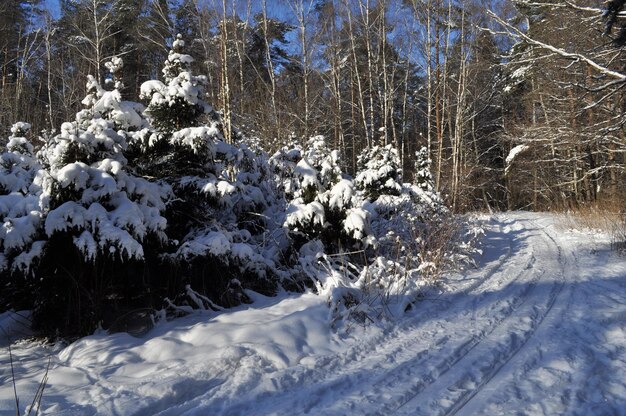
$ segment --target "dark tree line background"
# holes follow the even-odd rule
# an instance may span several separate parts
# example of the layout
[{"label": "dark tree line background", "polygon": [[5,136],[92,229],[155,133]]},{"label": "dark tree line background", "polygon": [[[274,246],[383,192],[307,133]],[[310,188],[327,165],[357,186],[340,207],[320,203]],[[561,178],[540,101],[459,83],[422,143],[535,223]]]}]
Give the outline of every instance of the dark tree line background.
[{"label": "dark tree line background", "polygon": [[623,1],[593,1],[377,0],[60,0],[60,15],[54,18],[42,0],[7,0],[0,2],[0,137],[6,141],[12,122],[28,121],[44,141],[80,108],[90,73],[104,82],[107,71],[103,63],[115,56],[124,57],[124,98],[139,101],[139,87],[144,80],[163,77],[159,70],[177,33],[182,34],[190,54],[195,57],[193,72],[208,75],[208,100],[222,115],[227,140],[234,140],[236,129],[244,130],[270,152],[287,143],[322,133],[331,147],[341,149],[347,172],[354,172],[360,151],[377,144],[393,144],[400,154],[405,181],[411,178],[416,151],[426,145],[431,158],[436,187],[454,210],[525,208],[530,209],[559,209],[597,202],[621,202],[624,189],[626,129],[626,63]]}]

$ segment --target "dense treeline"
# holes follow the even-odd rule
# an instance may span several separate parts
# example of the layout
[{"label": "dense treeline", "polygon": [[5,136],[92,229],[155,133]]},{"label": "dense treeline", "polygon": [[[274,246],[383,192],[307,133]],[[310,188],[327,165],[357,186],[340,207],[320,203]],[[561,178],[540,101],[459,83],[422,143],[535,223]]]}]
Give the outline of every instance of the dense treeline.
[{"label": "dense treeline", "polygon": [[[5,139],[13,121],[29,121],[37,132],[44,130],[49,135],[81,107],[87,74],[104,83],[107,73],[103,63],[115,55],[125,59],[123,98],[138,100],[142,81],[160,76],[159,70],[176,33],[181,33],[196,57],[194,71],[208,75],[207,99],[223,116],[228,137],[235,125],[246,130],[271,152],[287,142],[322,134],[342,153],[348,172],[356,172],[358,153],[376,144],[393,144],[401,155],[403,176],[410,178],[415,151],[426,145],[433,160],[436,184],[454,210],[525,207],[539,209],[564,207],[617,196],[623,183],[624,89],[619,77],[624,75],[623,6],[618,0],[605,6],[601,0],[579,3],[518,1],[386,0],[321,0],[231,1],[169,0],[61,1],[59,18],[52,17],[40,0],[2,2],[0,29],[0,128]],[[510,167],[505,160],[511,149],[521,145],[529,146]]]},{"label": "dense treeline", "polygon": [[[137,331],[136,320],[143,322],[143,331],[156,321],[189,313],[191,309],[217,310],[251,301],[248,290],[271,296],[281,289],[302,290],[307,286],[329,294],[334,314],[363,313],[365,298],[382,299],[393,294],[401,313],[416,299],[423,278],[444,262],[430,258],[461,254],[447,238],[434,238],[452,228],[449,213],[434,188],[426,149],[419,153],[415,183],[402,183],[399,154],[392,145],[371,147],[360,154],[356,178],[342,171],[340,151],[331,149],[323,135],[312,136],[305,145],[282,146],[271,158],[242,131],[232,126],[204,100],[208,77],[194,73],[182,34],[178,34],[162,67],[163,80],[147,80],[140,85],[140,96],[147,104],[122,99],[124,60],[117,56],[103,62],[110,76],[104,86],[90,74],[82,107],[36,150],[31,141],[31,124],[22,122],[13,124],[5,152],[0,154],[0,309],[32,310],[33,327],[42,334],[70,336],[89,333],[99,325],[113,331]],[[376,315],[394,308],[387,304]]]},{"label": "dense treeline", "polygon": [[598,202],[621,202],[624,185],[626,131],[624,1],[584,3],[551,1],[353,0],[207,1],[193,0],[61,0],[59,17],[52,17],[41,0],[11,1],[0,3],[0,135],[5,143],[0,159],[0,279],[0,309],[33,309],[35,325],[46,334],[84,334],[100,323],[115,329],[126,312],[177,316],[190,308],[217,309],[249,301],[247,289],[271,295],[281,288],[300,290],[307,285],[328,293],[337,316],[363,316],[367,305],[379,317],[393,309],[387,302],[392,294],[401,313],[417,298],[424,278],[446,260],[459,260],[450,213],[479,209],[557,209]]}]

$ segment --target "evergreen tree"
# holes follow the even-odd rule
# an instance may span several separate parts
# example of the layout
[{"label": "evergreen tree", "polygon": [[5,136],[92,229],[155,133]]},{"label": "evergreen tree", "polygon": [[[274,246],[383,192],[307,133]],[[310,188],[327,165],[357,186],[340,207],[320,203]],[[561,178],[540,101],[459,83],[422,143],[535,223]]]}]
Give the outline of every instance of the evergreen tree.
[{"label": "evergreen tree", "polygon": [[316,136],[310,139],[301,159],[297,163],[293,171],[295,179],[294,196],[287,209],[285,224],[290,230],[290,234],[297,248],[312,240],[319,239],[328,253],[334,253],[354,247],[364,247],[370,244],[369,233],[368,214],[357,205],[353,180],[343,177],[339,164],[339,152],[328,149],[323,136]]},{"label": "evergreen tree", "polygon": [[183,128],[196,126],[200,125],[207,115],[212,113],[212,108],[203,101],[206,82],[206,77],[193,75],[191,71],[191,65],[194,60],[190,55],[183,53],[185,45],[182,35],[178,35],[172,46],[162,71],[164,82],[154,80],[143,83],[141,89],[141,97],[149,101],[146,111],[153,125],[161,137],[160,139],[166,139],[175,131]]},{"label": "evergreen tree", "polygon": [[396,149],[391,145],[385,146],[375,146],[370,149],[367,149],[359,156],[357,164],[358,168],[358,173],[355,179],[355,183],[359,189],[365,192],[366,196],[372,200],[376,200],[380,195],[399,195],[401,190],[401,169],[400,160]]},{"label": "evergreen tree", "polygon": [[140,278],[146,255],[145,245],[157,248],[165,239],[166,219],[162,216],[169,193],[168,188],[135,176],[129,172],[123,152],[126,147],[127,132],[115,129],[116,123],[136,117],[136,113],[126,115],[121,112],[118,91],[105,92],[94,77],[90,77],[88,84],[89,94],[84,101],[87,107],[76,115],[76,121],[63,123],[60,134],[52,138],[39,154],[48,172],[42,186],[41,198],[48,208],[44,223],[46,242],[37,276],[41,277],[41,284],[36,287],[34,316],[36,326],[45,331],[61,330],[71,334],[81,334],[92,330],[98,322],[105,318],[107,309],[112,311],[122,306],[108,304],[110,298],[128,304],[132,298],[149,297],[149,282]]},{"label": "evergreen tree", "polygon": [[256,238],[263,239],[268,227],[264,219],[264,213],[274,202],[269,168],[265,157],[252,151],[243,144],[233,145],[225,143],[222,125],[218,115],[203,101],[206,77],[193,75],[190,68],[193,58],[182,52],[186,42],[178,36],[163,68],[164,82],[148,81],[142,85],[142,94],[149,102],[146,112],[154,129],[145,129],[133,135],[133,144],[141,172],[164,180],[172,186],[174,197],[168,204],[166,215],[172,252],[167,256],[173,263],[171,268],[185,302],[193,304],[193,299],[183,289],[185,280],[199,293],[226,305],[233,305],[247,300],[241,285],[272,294],[276,284],[270,280],[272,262],[255,253],[260,249]]},{"label": "evergreen tree", "polygon": [[40,198],[41,194],[41,167],[33,153],[33,146],[27,138],[31,125],[27,123],[20,122],[13,125],[6,150],[0,157],[0,215],[2,223],[0,230],[0,270],[10,274],[16,271],[22,270],[27,274],[31,273],[32,262],[40,253],[42,244],[38,241],[41,236],[43,209]]},{"label": "evergreen tree", "polygon": [[222,138],[220,124],[215,121],[209,126],[202,126],[203,121],[209,121],[209,116],[213,114],[212,109],[203,99],[206,77],[192,75],[190,66],[193,61],[191,56],[183,53],[185,43],[179,34],[173,44],[162,71],[165,82],[154,80],[145,82],[141,88],[143,98],[149,101],[146,112],[154,130],[143,130],[132,136],[130,156],[136,158],[138,171],[142,174],[166,180],[173,186],[179,202],[169,205],[171,234],[173,238],[180,239],[194,226],[205,223],[211,216],[211,210],[206,205],[218,197],[217,182],[218,170],[214,162],[217,155],[216,142]]},{"label": "evergreen tree", "polygon": [[434,180],[431,173],[430,168],[432,163],[429,157],[428,153],[428,149],[426,147],[422,147],[416,154],[415,165],[415,170],[414,183],[420,188],[425,191],[434,191]]}]

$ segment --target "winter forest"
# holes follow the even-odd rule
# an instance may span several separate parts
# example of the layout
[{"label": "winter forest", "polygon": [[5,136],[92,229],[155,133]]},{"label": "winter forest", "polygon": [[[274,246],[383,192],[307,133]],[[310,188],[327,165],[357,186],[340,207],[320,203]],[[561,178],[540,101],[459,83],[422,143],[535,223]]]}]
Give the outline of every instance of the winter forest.
[{"label": "winter forest", "polygon": [[447,264],[469,261],[477,234],[462,215],[473,211],[532,210],[568,210],[596,204],[623,210],[626,137],[626,9],[624,1],[442,0],[87,0],[5,0],[0,3],[0,270],[0,310],[32,310],[34,328],[45,336],[82,336],[98,328],[131,331],[128,321],[169,319],[198,310],[216,310],[251,302],[249,291],[272,296],[282,290],[328,293],[333,320],[369,320],[389,312],[391,293],[399,299],[392,308],[408,311],[424,286]]}]

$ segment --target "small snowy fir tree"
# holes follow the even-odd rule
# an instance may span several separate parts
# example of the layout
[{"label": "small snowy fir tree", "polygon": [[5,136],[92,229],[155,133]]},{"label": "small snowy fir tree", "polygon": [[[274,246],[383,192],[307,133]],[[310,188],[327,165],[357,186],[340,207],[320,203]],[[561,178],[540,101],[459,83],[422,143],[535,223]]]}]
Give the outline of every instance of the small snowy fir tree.
[{"label": "small snowy fir tree", "polygon": [[115,128],[120,130],[125,133],[139,130],[147,126],[147,122],[143,116],[144,108],[142,104],[134,102],[122,100],[122,92],[124,88],[121,71],[124,65],[122,58],[118,57],[114,57],[109,61],[105,62],[105,66],[109,71],[111,77],[106,80],[108,84],[112,84],[113,88],[111,91],[107,91],[101,87],[96,79],[92,75],[88,76],[88,94],[82,103],[88,108],[92,109],[95,115],[104,118],[113,122]]},{"label": "small snowy fir tree", "polygon": [[185,43],[179,34],[173,44],[163,69],[164,81],[152,80],[142,83],[140,97],[149,103],[145,112],[152,126],[131,135],[127,154],[140,173],[147,176],[159,178],[178,177],[186,175],[202,175],[211,159],[215,156],[214,141],[221,139],[221,125],[215,121],[216,115],[211,107],[203,99],[205,95],[206,77],[193,75],[191,71],[192,56],[183,53]]},{"label": "small snowy fir tree", "polygon": [[316,136],[310,139],[301,159],[297,162],[293,170],[295,180],[292,186],[294,198],[289,202],[285,223],[298,248],[311,240],[319,239],[324,245],[324,249],[329,253],[357,247],[364,247],[371,244],[368,216],[367,212],[355,206],[354,200],[355,188],[352,180],[342,175],[339,163],[339,152],[328,149],[323,136]]},{"label": "small snowy fir tree", "polygon": [[232,149],[224,145],[221,126],[216,120],[202,126],[203,121],[209,121],[207,116],[212,113],[212,108],[203,101],[206,77],[192,75],[190,68],[193,58],[183,52],[185,43],[178,34],[162,70],[165,83],[153,79],[141,85],[141,97],[149,101],[146,111],[152,127],[132,134],[129,156],[137,165],[137,169],[141,174],[165,180],[173,187],[176,198],[168,207],[169,236],[177,240],[183,239],[192,228],[204,226],[214,218],[214,212],[230,196],[236,189],[221,175],[225,163],[234,158]]},{"label": "small snowy fir tree", "polygon": [[[123,152],[126,147],[126,131],[114,129],[124,124],[118,121],[131,119],[136,115],[134,109],[126,115],[116,99],[102,103],[107,94],[91,76],[87,84],[89,95],[84,101],[87,107],[76,115],[76,121],[62,123],[60,134],[52,138],[39,153],[47,172],[42,181],[41,201],[48,207],[44,222],[44,231],[47,238],[39,274],[46,276],[36,295],[35,318],[43,329],[50,330],[63,328],[72,333],[89,331],[102,316],[105,299],[117,298],[131,287],[142,288],[141,269],[146,253],[145,246],[158,247],[165,238],[166,220],[163,215],[166,200],[170,198],[169,187],[134,176],[129,172]],[[69,301],[71,296],[84,296],[85,300],[76,308],[62,308],[62,304]],[[124,281],[123,288],[115,287]],[[131,263],[137,267],[125,266]]]},{"label": "small snowy fir tree", "polygon": [[31,143],[26,137],[31,127],[29,123],[17,122],[11,129],[12,134],[9,139],[6,151],[0,157],[0,215],[2,222],[0,229],[0,270],[10,273],[18,270],[28,274],[32,271],[32,262],[38,258],[41,253],[42,243],[38,240],[41,236],[43,209],[40,199],[41,191],[40,183],[42,174],[41,167],[33,155],[34,149]]},{"label": "small snowy fir tree", "polygon": [[418,209],[420,221],[424,223],[435,222],[439,221],[449,213],[439,193],[435,191],[435,185],[431,170],[431,161],[426,147],[422,147],[416,154],[414,179],[413,186],[407,189]]},{"label": "small snowy fir tree", "polygon": [[[167,234],[172,244],[168,257],[172,262],[175,275],[185,272],[185,278],[204,295],[225,305],[236,304],[247,299],[241,289],[244,285],[262,291],[273,285],[266,280],[273,266],[273,260],[260,254],[260,245],[267,227],[265,211],[275,200],[267,159],[241,144],[226,144],[221,122],[211,106],[203,101],[206,77],[191,74],[190,68],[193,58],[183,53],[185,43],[179,35],[174,42],[163,70],[164,81],[147,81],[141,88],[143,98],[149,101],[146,112],[152,127],[133,134],[131,141],[131,157],[138,162],[138,172],[164,180],[172,186],[174,197],[168,204],[165,214],[168,222]],[[185,290],[184,297],[194,306],[198,306]]]},{"label": "small snowy fir tree", "polygon": [[414,183],[424,191],[434,191],[434,181],[430,169],[431,165],[431,161],[428,154],[428,150],[426,147],[422,147],[416,154],[415,166]]},{"label": "small snowy fir tree", "polygon": [[298,189],[299,182],[295,174],[295,170],[298,163],[302,158],[303,149],[297,144],[293,142],[288,145],[281,148],[273,154],[269,161],[273,175],[275,176],[276,180],[285,196],[288,202],[289,201],[293,200]]},{"label": "small snowy fir tree", "polygon": [[193,75],[191,71],[191,64],[194,60],[190,55],[183,53],[185,44],[180,33],[173,44],[163,69],[164,82],[154,80],[143,83],[141,87],[141,97],[150,101],[146,111],[157,130],[162,133],[170,133],[181,128],[201,125],[201,116],[210,113],[213,109],[203,101],[205,87],[207,83],[206,77]]},{"label": "small snowy fir tree", "polygon": [[371,200],[375,200],[382,195],[399,195],[401,191],[401,177],[400,162],[397,150],[391,145],[385,146],[375,146],[369,149],[365,149],[358,158],[357,163],[358,174],[355,179],[356,186]]},{"label": "small snowy fir tree", "polygon": [[340,159],[338,150],[331,150],[327,145],[324,136],[318,135],[311,138],[308,143],[308,147],[305,158],[312,167],[317,170],[319,182],[321,189],[329,189],[342,178],[342,172],[339,165]]}]

